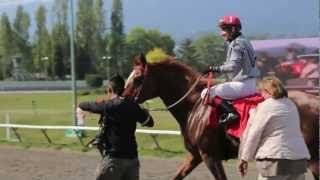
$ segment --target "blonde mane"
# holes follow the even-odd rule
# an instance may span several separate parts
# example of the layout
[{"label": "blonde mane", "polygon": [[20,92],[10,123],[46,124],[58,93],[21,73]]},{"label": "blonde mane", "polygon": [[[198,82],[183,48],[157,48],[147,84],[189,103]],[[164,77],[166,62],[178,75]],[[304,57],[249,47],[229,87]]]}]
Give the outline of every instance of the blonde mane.
[{"label": "blonde mane", "polygon": [[160,48],[154,48],[154,49],[148,52],[146,56],[146,60],[148,64],[152,64],[161,63],[167,61],[169,56]]}]

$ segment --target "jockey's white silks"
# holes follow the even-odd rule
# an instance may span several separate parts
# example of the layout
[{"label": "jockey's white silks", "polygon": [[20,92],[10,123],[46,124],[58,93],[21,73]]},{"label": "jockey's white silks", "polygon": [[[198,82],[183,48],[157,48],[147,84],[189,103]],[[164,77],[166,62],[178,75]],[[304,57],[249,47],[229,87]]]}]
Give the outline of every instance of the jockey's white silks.
[{"label": "jockey's white silks", "polygon": [[[241,98],[246,97],[253,94],[257,93],[256,82],[256,78],[251,78],[246,80],[245,80],[242,82],[237,82],[233,81],[231,82],[227,82],[220,84],[214,86],[210,88],[210,99],[215,98],[213,97],[218,96],[224,99],[228,100],[232,100]],[[208,89],[207,88],[203,90],[201,94],[201,97],[204,98],[206,93]]]}]

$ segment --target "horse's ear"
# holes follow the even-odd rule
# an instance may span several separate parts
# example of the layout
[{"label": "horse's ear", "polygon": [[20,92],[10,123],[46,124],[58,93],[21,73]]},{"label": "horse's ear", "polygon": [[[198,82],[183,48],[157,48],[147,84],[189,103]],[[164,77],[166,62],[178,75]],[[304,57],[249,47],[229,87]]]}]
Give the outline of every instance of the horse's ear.
[{"label": "horse's ear", "polygon": [[147,64],[146,58],[144,53],[140,53],[140,57],[141,63],[145,65],[146,64]]},{"label": "horse's ear", "polygon": [[139,53],[141,54],[135,56],[133,59],[133,65],[136,66],[145,66],[147,64],[145,55],[143,53]]}]

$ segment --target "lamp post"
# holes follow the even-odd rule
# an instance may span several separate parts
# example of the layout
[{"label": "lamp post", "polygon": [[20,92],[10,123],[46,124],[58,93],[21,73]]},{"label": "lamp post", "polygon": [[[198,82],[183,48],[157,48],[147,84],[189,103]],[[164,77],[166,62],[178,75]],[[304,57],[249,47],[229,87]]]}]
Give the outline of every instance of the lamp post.
[{"label": "lamp post", "polygon": [[[2,59],[3,57],[4,56],[0,55],[0,64],[2,68],[1,67],[2,73],[2,77],[4,81],[5,78],[5,68],[4,59]],[[1,79],[1,78],[0,77],[0,79]]]},{"label": "lamp post", "polygon": [[73,102],[72,107],[72,111],[74,123],[74,125],[78,125],[76,115],[77,100],[76,93],[77,93],[76,88],[76,73],[75,68],[74,51],[74,3],[73,1],[75,0],[70,0],[70,51],[71,57],[70,55],[71,61],[71,69],[72,87],[72,98]]}]

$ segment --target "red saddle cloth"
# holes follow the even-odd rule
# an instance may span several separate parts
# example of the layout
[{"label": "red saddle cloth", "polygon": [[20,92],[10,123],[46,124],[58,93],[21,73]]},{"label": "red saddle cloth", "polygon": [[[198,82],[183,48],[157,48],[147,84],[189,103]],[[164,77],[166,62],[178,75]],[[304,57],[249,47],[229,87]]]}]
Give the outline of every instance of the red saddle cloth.
[{"label": "red saddle cloth", "polygon": [[[256,94],[254,95],[243,98],[234,100],[232,102],[233,105],[240,115],[240,119],[241,120],[236,123],[226,127],[226,129],[227,133],[231,135],[239,138],[245,129],[248,121],[249,115],[249,111],[254,108],[261,102],[264,100],[262,96],[260,94]],[[209,126],[212,127],[216,127],[218,123],[219,111],[213,106],[211,113],[209,117]]]}]

